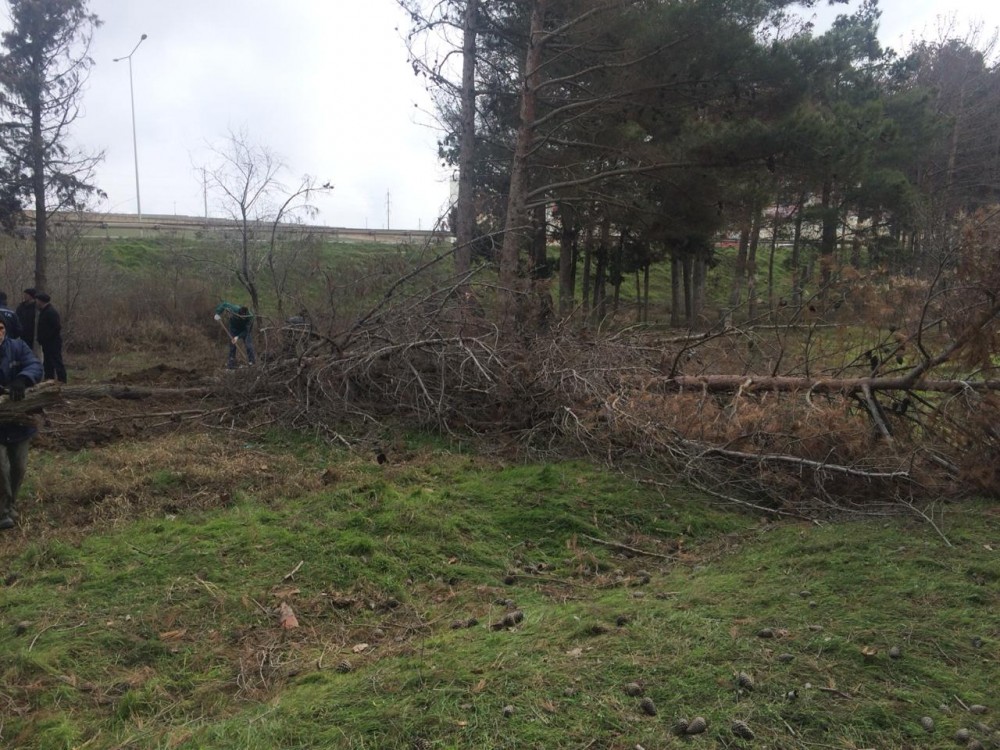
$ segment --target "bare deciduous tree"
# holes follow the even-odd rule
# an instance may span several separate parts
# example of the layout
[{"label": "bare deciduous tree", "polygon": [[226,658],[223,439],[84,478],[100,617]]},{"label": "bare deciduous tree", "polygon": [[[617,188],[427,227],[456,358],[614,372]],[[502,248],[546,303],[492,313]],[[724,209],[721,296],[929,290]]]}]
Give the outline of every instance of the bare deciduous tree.
[{"label": "bare deciduous tree", "polygon": [[334,188],[329,182],[319,184],[317,179],[309,175],[303,176],[296,187],[290,189],[279,179],[287,167],[282,159],[266,146],[254,143],[246,131],[229,131],[222,145],[212,150],[216,158],[214,166],[204,168],[222,210],[231,218],[238,233],[239,241],[231,269],[250,296],[253,309],[260,310],[260,275],[265,266],[272,274],[279,313],[282,309],[283,283],[274,260],[280,226],[301,217],[315,217],[318,211],[310,202],[315,194],[329,192]]}]

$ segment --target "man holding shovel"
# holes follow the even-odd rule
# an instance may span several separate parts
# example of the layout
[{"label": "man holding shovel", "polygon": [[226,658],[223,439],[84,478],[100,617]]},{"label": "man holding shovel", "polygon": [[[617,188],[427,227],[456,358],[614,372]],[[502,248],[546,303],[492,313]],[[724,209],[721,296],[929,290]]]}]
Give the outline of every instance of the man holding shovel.
[{"label": "man holding shovel", "polygon": [[[245,348],[245,355],[248,365],[254,365],[256,360],[252,337],[253,313],[245,306],[238,306],[223,300],[216,308],[214,318],[226,331],[230,339],[229,353],[226,367],[233,370],[236,366],[236,359],[239,341],[242,340]],[[222,314],[228,314],[228,326],[223,323]]]}]

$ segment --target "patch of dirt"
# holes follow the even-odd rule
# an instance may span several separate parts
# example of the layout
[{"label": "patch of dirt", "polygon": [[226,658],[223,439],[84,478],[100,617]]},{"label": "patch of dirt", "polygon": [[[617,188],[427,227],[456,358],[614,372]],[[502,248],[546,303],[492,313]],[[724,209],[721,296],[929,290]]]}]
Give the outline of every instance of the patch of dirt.
[{"label": "patch of dirt", "polygon": [[[200,421],[205,413],[214,407],[202,398],[166,393],[154,397],[134,399],[110,398],[66,399],[56,407],[48,409],[37,417],[39,432],[34,443],[37,448],[59,451],[75,451],[107,445],[124,440],[143,439],[172,432],[201,429]],[[204,367],[178,367],[161,362],[134,371],[116,373],[102,382],[106,385],[132,386],[166,390],[204,387],[218,382],[218,370]],[[71,378],[70,386],[83,385],[81,379]],[[83,363],[79,369],[85,372],[92,371]]]}]

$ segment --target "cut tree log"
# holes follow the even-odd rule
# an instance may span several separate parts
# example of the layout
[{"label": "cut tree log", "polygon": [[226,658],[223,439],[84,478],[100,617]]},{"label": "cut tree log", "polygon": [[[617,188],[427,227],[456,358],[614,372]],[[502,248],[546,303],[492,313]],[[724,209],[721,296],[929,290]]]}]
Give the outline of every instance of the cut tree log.
[{"label": "cut tree log", "polygon": [[907,377],[813,379],[804,377],[778,376],[706,375],[702,376],[681,376],[651,381],[649,389],[662,392],[686,390],[717,392],[733,392],[739,390],[743,393],[758,391],[772,391],[814,393],[863,394],[866,388],[871,391],[921,391],[947,393],[957,393],[970,390],[979,392],[1000,391],[1000,380],[973,381],[961,380],[913,380]]},{"label": "cut tree log", "polygon": [[130,400],[138,400],[148,398],[203,398],[210,395],[214,392],[212,388],[203,387],[189,388],[154,388],[125,385],[103,384],[72,386],[67,386],[55,381],[46,381],[26,390],[25,398],[20,401],[11,401],[8,394],[0,395],[0,423],[15,424],[32,423],[35,414],[71,399],[92,400],[107,398]]}]

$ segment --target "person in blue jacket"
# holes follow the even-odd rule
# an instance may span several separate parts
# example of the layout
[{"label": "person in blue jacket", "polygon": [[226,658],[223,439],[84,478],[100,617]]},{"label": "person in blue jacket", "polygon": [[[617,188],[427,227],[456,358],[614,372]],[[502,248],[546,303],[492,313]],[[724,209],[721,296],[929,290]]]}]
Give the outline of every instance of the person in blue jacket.
[{"label": "person in blue jacket", "polygon": [[238,306],[223,300],[216,308],[214,318],[221,323],[223,313],[228,313],[228,324],[227,328],[230,338],[230,344],[227,365],[228,370],[236,367],[237,345],[240,340],[244,342],[248,364],[255,365],[255,352],[252,339],[252,328],[254,320],[254,314],[245,306]]},{"label": "person in blue jacket", "polygon": [[[0,530],[15,528],[17,517],[15,506],[16,498],[26,472],[30,440],[37,432],[35,425],[0,421]],[[42,365],[24,340],[7,337],[6,324],[0,318],[0,386],[11,401],[24,400],[26,390],[40,381],[44,375]]]}]

